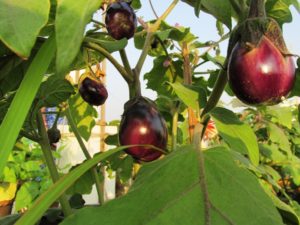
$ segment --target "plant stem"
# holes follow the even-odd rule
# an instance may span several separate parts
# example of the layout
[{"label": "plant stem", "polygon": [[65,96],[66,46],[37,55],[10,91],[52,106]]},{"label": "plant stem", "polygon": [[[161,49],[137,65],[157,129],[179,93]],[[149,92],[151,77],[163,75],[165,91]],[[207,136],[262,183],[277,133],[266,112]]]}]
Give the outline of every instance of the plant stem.
[{"label": "plant stem", "polygon": [[35,142],[39,142],[40,140],[40,138],[35,135],[30,134],[24,130],[20,130],[20,135]]},{"label": "plant stem", "polygon": [[[51,147],[49,141],[46,129],[42,115],[42,114],[39,110],[37,117],[37,123],[39,132],[42,139],[41,139],[39,143],[41,147],[45,160],[46,163],[53,181],[53,183],[54,183],[60,179],[59,174],[56,167],[52,153]],[[72,214],[72,210],[65,194],[63,194],[59,199],[63,212],[66,217]]]},{"label": "plant stem", "polygon": [[201,141],[204,133],[205,127],[203,124],[198,123],[195,127],[193,142],[194,145],[197,152],[198,159],[199,173],[199,177],[200,185],[203,195],[204,203],[205,209],[204,207],[205,213],[205,225],[210,225],[211,223],[211,215],[210,211],[211,207],[211,203],[209,197],[208,190],[206,182],[205,168],[204,159],[204,155],[201,148]]},{"label": "plant stem", "polygon": [[[215,84],[211,94],[205,107],[202,112],[200,117],[202,118],[216,106],[222,94],[227,83],[227,70],[223,69],[221,69],[218,75],[218,78]],[[227,64],[225,61],[224,65],[228,65]],[[224,67],[226,68],[228,66]],[[224,60],[226,61],[228,60]]]},{"label": "plant stem", "polygon": [[94,50],[98,52],[108,59],[115,67],[119,72],[128,84],[129,83],[133,81],[132,78],[127,72],[124,68],[124,67],[120,65],[114,57],[105,49],[97,44],[89,42],[85,43],[85,45],[86,47]]},{"label": "plant stem", "polygon": [[102,26],[100,27],[105,27],[107,26],[103,23],[99,21],[92,19],[91,18],[91,22],[92,22],[96,24]]},{"label": "plant stem", "polygon": [[156,18],[158,18],[158,16],[155,10],[151,0],[149,0],[150,8],[151,6],[152,11]]},{"label": "plant stem", "polygon": [[150,51],[151,46],[151,42],[153,38],[153,34],[155,34],[151,31],[148,31],[147,34],[143,49],[139,59],[137,63],[135,69],[134,67],[134,72],[139,76],[144,63],[147,56],[149,49]]},{"label": "plant stem", "polygon": [[178,129],[177,125],[178,121],[178,110],[180,103],[178,100],[176,103],[176,105],[173,112],[172,123],[172,151],[176,150],[177,144],[177,135]]},{"label": "plant stem", "polygon": [[133,73],[128,59],[125,49],[122,49],[119,51],[121,59],[123,63],[125,69],[129,75],[133,76]]},{"label": "plant stem", "polygon": [[[183,66],[184,85],[185,84],[191,85],[192,83],[192,76],[191,65],[189,57],[189,50],[188,46],[186,42],[183,42],[182,45]],[[197,117],[194,110],[190,107],[187,108],[188,116],[189,134],[189,138],[191,143],[192,142],[194,135],[194,130],[195,126],[197,123]],[[198,111],[197,114],[199,113]]]},{"label": "plant stem", "polygon": [[254,18],[259,17],[266,18],[265,4],[264,0],[251,0],[250,7],[249,11],[248,18]]},{"label": "plant stem", "polygon": [[54,122],[52,126],[52,127],[56,128],[57,126],[58,121],[60,117],[61,112],[61,108],[60,108],[58,113],[56,115],[55,121]]},{"label": "plant stem", "polygon": [[164,15],[160,16],[154,24],[149,24],[148,27],[147,34],[143,49],[140,57],[134,70],[135,71],[137,75],[139,75],[141,71],[141,69],[143,65],[149,50],[151,47],[151,43],[154,34],[159,27],[162,21],[166,19],[166,18],[170,13],[179,1],[180,0],[174,0],[163,14]]},{"label": "plant stem", "polygon": [[[68,123],[70,126],[81,148],[85,156],[88,160],[92,158],[89,153],[82,139],[75,122],[72,116],[71,112],[69,108],[67,108],[65,112],[66,118],[67,116]],[[101,181],[100,180],[99,175],[95,166],[91,170],[92,175],[95,181],[97,193],[99,202],[102,206],[104,203],[104,199],[103,192],[104,192]]]}]

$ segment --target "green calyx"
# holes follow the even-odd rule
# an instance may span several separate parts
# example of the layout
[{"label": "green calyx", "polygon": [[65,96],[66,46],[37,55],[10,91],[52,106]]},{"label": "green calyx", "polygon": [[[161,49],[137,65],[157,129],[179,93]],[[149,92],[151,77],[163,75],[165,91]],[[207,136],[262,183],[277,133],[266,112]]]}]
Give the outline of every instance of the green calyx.
[{"label": "green calyx", "polygon": [[285,43],[282,35],[282,31],[279,25],[274,19],[266,17],[266,14],[264,4],[264,0],[252,0],[249,11],[248,18],[237,26],[233,31],[229,43],[228,54],[229,56],[233,48],[238,42],[243,45],[250,50],[258,45],[263,37],[267,37],[279,50],[283,54],[289,54],[288,50]]}]

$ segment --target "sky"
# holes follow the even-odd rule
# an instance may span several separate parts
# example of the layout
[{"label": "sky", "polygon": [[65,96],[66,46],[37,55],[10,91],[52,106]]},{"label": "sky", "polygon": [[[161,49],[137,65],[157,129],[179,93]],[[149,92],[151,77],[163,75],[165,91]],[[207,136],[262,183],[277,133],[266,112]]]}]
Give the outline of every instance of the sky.
[{"label": "sky", "polygon": [[[210,40],[217,41],[219,38],[215,24],[216,22],[215,18],[201,11],[199,19],[194,14],[194,9],[188,5],[180,1],[175,8],[167,18],[165,21],[171,25],[179,24],[182,26],[191,28],[191,32],[198,37],[200,42],[204,42]],[[106,121],[119,120],[123,112],[123,105],[129,98],[127,85],[121,76],[109,62],[107,62],[107,84],[106,84],[109,96],[106,102]],[[289,50],[294,54],[300,55],[300,16],[292,6],[291,9],[293,15],[293,19],[292,23],[285,24],[283,27],[283,32],[285,40]],[[142,95],[154,100],[156,98],[156,94],[152,91],[146,89],[146,84],[143,78],[143,74],[147,73],[153,66],[153,57],[148,56],[146,60],[141,73],[142,91]],[[140,55],[141,51],[134,48],[133,39],[130,39],[126,50],[131,66],[134,67]],[[138,17],[142,17],[146,21],[150,20],[155,18],[150,6],[149,1],[143,1],[143,7],[136,12]],[[152,0],[152,3],[158,15],[162,14],[172,1],[170,0]],[[220,44],[221,50],[221,55],[226,56],[227,40]],[[118,52],[113,54],[114,57],[121,62]],[[224,95],[222,99],[227,98]],[[201,71],[208,69],[204,68]]]}]

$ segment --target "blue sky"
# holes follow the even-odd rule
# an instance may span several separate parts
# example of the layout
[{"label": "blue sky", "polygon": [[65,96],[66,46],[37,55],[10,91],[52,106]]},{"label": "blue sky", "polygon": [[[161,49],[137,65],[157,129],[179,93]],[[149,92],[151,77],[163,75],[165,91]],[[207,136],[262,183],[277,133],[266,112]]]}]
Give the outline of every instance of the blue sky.
[{"label": "blue sky", "polygon": [[[199,19],[195,16],[193,8],[184,3],[180,2],[168,17],[166,20],[169,24],[174,25],[178,23],[183,26],[190,27],[192,33],[199,37],[199,41],[218,40],[219,38],[215,25],[216,21],[213,17],[205,13],[201,12]],[[110,63],[108,61],[107,68],[107,87],[109,96],[106,102],[106,120],[109,121],[119,119],[123,112],[123,105],[128,99],[128,90],[127,85],[123,79]],[[283,28],[284,37],[287,45],[290,51],[295,54],[300,55],[300,16],[295,9],[291,7],[293,18],[293,23],[285,24]],[[137,11],[137,16],[142,17],[146,21],[155,18],[148,1],[143,1],[143,7]],[[133,44],[133,40],[131,39],[126,49],[132,67],[135,66],[140,54],[140,51],[135,49]],[[156,1],[158,0],[151,0],[158,15],[162,14],[172,1],[170,0]],[[154,99],[156,94],[150,90],[145,90],[146,85],[141,76],[142,88],[142,94],[147,97]],[[153,57],[152,59],[149,55],[143,67],[141,75],[149,71],[152,67]],[[221,45],[221,54],[226,56],[227,41],[224,41]],[[114,56],[119,60],[119,54],[115,52]],[[203,68],[204,70],[208,68]]]}]

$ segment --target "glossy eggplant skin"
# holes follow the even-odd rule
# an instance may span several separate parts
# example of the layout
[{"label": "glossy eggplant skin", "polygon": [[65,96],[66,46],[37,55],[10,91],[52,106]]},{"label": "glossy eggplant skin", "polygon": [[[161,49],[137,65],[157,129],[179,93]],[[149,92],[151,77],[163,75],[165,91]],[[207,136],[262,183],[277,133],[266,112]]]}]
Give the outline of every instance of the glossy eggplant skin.
[{"label": "glossy eggplant skin", "polygon": [[108,94],[107,90],[103,84],[99,81],[92,79],[88,77],[85,77],[81,83],[80,81],[79,88],[79,92],[84,101],[92,105],[97,106],[104,104],[108,96]]},{"label": "glossy eggplant skin", "polygon": [[[134,99],[129,101],[127,105],[129,105],[125,110],[124,114],[122,116],[119,133],[119,140],[121,145],[152,145],[157,147],[161,149],[165,149],[167,145],[168,133],[166,124],[163,118],[160,114],[151,100],[140,97],[138,99]],[[158,158],[162,155],[162,152],[155,149],[149,147],[139,146],[135,146],[133,147],[128,147],[125,151],[136,159],[138,160],[147,162],[152,161]]]},{"label": "glossy eggplant skin", "polygon": [[123,38],[125,38],[129,39],[134,36],[135,30],[136,30],[137,22],[136,14],[135,13],[129,4],[130,3],[124,2],[116,2],[109,5],[106,14],[105,20],[106,28],[108,32],[114,39],[119,40]]},{"label": "glossy eggplant skin", "polygon": [[239,43],[236,44],[230,56],[228,66],[228,76],[230,87],[237,97],[243,102],[250,105],[271,105],[276,104],[283,100],[289,93],[293,87],[295,80],[295,66],[292,57],[284,56],[267,37],[263,36],[258,46],[252,49],[247,48],[247,46],[243,46]]}]

